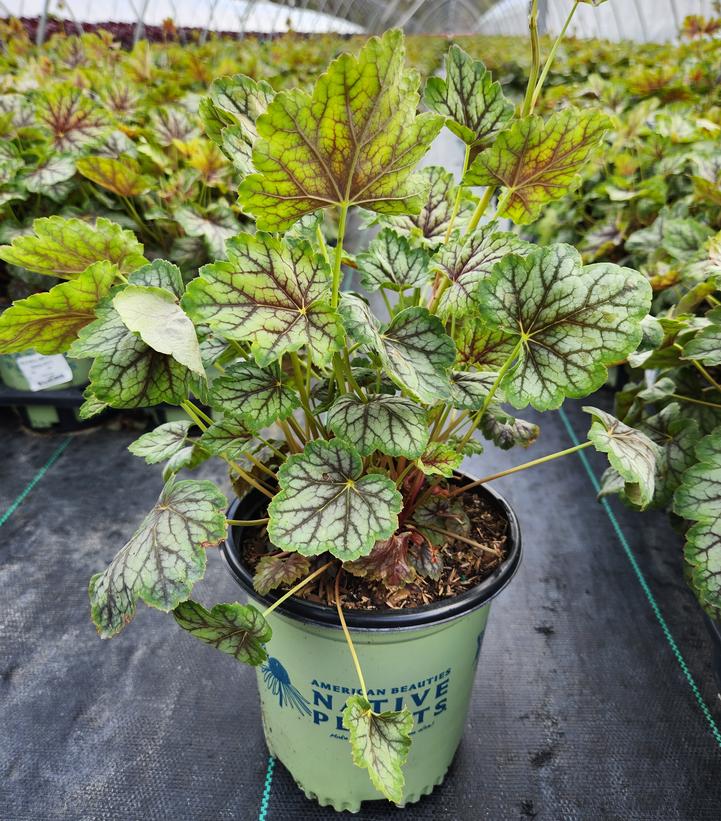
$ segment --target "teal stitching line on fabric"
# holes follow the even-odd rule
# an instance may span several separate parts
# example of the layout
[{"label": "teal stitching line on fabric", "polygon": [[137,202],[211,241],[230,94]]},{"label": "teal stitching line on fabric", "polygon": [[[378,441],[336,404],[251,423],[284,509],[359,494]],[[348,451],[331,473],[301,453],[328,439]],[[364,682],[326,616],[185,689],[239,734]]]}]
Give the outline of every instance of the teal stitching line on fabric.
[{"label": "teal stitching line on fabric", "polygon": [[[682,671],[719,747],[721,747],[721,733],[693,677],[662,613],[620,525],[606,498],[602,498],[600,501],[629,560],[639,583],[649,603],[671,649]],[[600,491],[601,487],[586,455],[582,450],[576,454],[581,460],[585,470],[596,492]],[[560,408],[559,413],[566,430],[574,445],[578,445],[579,441],[564,409]]]},{"label": "teal stitching line on fabric", "polygon": [[269,755],[265,778],[264,790],[262,796],[258,821],[267,821],[269,804],[271,792],[273,774],[275,763],[275,756]]},{"label": "teal stitching line on fabric", "polygon": [[35,486],[43,477],[52,466],[56,460],[60,457],[71,441],[71,437],[67,437],[55,450],[44,465],[40,468],[20,494],[16,498],[5,512],[0,518],[0,527],[3,526],[22,503]]}]

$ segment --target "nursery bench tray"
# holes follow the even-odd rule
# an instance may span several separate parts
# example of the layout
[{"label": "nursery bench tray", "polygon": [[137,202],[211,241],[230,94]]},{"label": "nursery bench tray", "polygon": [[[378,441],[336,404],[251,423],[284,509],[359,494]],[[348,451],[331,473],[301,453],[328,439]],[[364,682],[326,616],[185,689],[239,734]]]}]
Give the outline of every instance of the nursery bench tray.
[{"label": "nursery bench tray", "polygon": [[[338,817],[304,798],[281,765],[269,762],[261,731],[253,671],[188,637],[161,613],[140,606],[135,623],[111,643],[98,640],[87,612],[87,581],[106,565],[156,498],[161,484],[159,472],[126,452],[132,433],[101,429],[74,437],[34,437],[21,433],[9,418],[0,417],[0,435],[7,468],[0,474],[2,674],[0,816],[11,820],[176,818],[181,820],[298,821]],[[428,820],[624,818],[717,819],[720,811],[721,713],[713,676],[712,649],[697,603],[682,581],[680,542],[662,514],[637,514],[616,503],[598,504],[588,470],[599,477],[604,464],[593,452],[585,463],[576,455],[497,482],[497,488],[513,503],[522,525],[525,557],[516,579],[494,604],[482,652],[465,738],[445,783],[403,814],[383,803],[365,808],[358,818]],[[469,460],[468,469],[487,473],[572,445],[571,432],[582,438],[590,424],[577,403],[568,403],[567,415],[545,414],[540,442],[528,452],[493,453]],[[237,587],[212,550],[206,578],[195,590],[203,603],[237,599]],[[199,473],[222,480],[222,466],[204,466]],[[591,403],[609,408],[611,395],[600,393]]]}]

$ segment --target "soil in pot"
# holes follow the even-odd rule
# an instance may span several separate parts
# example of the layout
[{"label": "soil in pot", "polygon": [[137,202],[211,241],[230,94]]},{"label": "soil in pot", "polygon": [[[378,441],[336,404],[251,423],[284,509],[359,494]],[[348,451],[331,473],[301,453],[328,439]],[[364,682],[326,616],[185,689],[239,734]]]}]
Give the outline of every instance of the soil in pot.
[{"label": "soil in pot", "polygon": [[[463,524],[464,538],[446,537],[426,531],[436,544],[432,546],[426,539],[423,546],[427,554],[432,550],[432,560],[440,569],[434,577],[417,575],[411,583],[391,589],[380,581],[364,578],[345,572],[341,581],[342,604],[344,608],[369,610],[380,609],[417,608],[459,595],[476,586],[491,574],[507,558],[508,522],[501,511],[487,495],[475,489],[459,496],[457,501],[467,517]],[[262,556],[279,552],[268,540],[266,527],[244,528],[241,557],[253,574]],[[320,604],[335,606],[333,578],[323,573],[319,578],[295,594],[300,598]],[[461,523],[452,512],[448,512],[443,530],[453,531],[459,529]],[[323,554],[311,561],[310,572],[328,561],[329,555]],[[286,591],[288,586],[276,588],[273,592],[279,595]],[[262,506],[257,514],[259,519],[266,515]],[[407,556],[399,556],[398,561],[409,561]]]}]

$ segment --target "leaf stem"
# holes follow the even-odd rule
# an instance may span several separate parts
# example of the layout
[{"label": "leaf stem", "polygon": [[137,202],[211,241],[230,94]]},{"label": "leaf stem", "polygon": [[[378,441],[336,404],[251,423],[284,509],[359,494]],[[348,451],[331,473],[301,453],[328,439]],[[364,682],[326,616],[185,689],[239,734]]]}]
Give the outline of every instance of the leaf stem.
[{"label": "leaf stem", "polygon": [[461,494],[486,483],[511,474],[551,461],[587,448],[593,444],[590,440],[572,447],[522,464],[479,479],[454,490],[450,494],[451,499]]},{"label": "leaf stem", "polygon": [[278,480],[276,474],[269,468],[259,459],[255,455],[250,452],[246,452],[244,455],[260,470],[270,477],[274,480]]},{"label": "leaf stem", "polygon": [[467,444],[483,417],[501,383],[506,373],[515,361],[522,347],[523,341],[521,338],[516,345],[508,358],[500,369],[496,378],[484,400],[483,404],[479,410],[472,418],[469,428],[460,443],[460,450]]},{"label": "leaf stem", "polygon": [[346,226],[347,214],[349,205],[346,201],[340,207],[337,237],[332,275],[332,290],[331,305],[334,309],[338,307],[341,275],[341,266],[343,255],[343,244]]},{"label": "leaf stem", "polygon": [[237,473],[239,477],[245,480],[249,484],[269,498],[273,498],[274,494],[260,482],[242,468],[240,466],[237,462],[226,457],[221,456],[228,465]]},{"label": "leaf stem", "polygon": [[265,524],[269,522],[269,518],[259,518],[261,519],[248,520],[244,520],[226,519],[226,524],[233,526],[257,526]]},{"label": "leaf stem", "polygon": [[463,188],[463,179],[467,171],[470,160],[471,145],[466,143],[464,160],[461,175],[460,182],[458,186],[451,215],[448,226],[445,233],[443,243],[444,245],[448,243],[460,206],[461,199]]},{"label": "leaf stem", "polygon": [[525,117],[529,115],[532,109],[532,99],[538,78],[540,66],[540,50],[538,32],[538,0],[532,0],[529,18],[529,26],[531,42],[532,61],[525,95],[521,110],[521,117]]},{"label": "leaf stem", "polygon": [[195,413],[203,419],[210,425],[214,424],[214,420],[199,407],[195,405],[189,398],[185,400],[189,406],[193,409]]},{"label": "leaf stem", "polygon": [[292,587],[264,611],[261,615],[265,618],[284,602],[305,586],[316,577],[330,567],[333,563],[333,561],[329,561]]},{"label": "leaf stem", "polygon": [[721,404],[698,399],[691,397],[686,396],[673,393],[669,396],[674,399],[704,406],[714,408],[721,409]]},{"label": "leaf stem", "polygon": [[340,568],[335,581],[335,603],[342,629],[352,657],[361,688],[364,699],[368,702],[368,694],[364,678],[357,654],[348,629],[340,602],[339,586],[342,570]]},{"label": "leaf stem", "polygon": [[424,523],[423,525],[417,526],[410,525],[408,526],[415,530],[419,528],[419,527],[431,530],[445,536],[454,538],[464,543],[491,554],[497,557],[500,555],[498,551],[488,547],[476,541],[469,538],[448,530]]},{"label": "leaf stem", "polygon": [[310,408],[309,397],[306,388],[305,379],[297,352],[293,351],[290,355],[294,376],[296,388],[299,394],[302,407],[306,416],[306,421],[310,431],[313,436],[317,436],[318,432],[313,414]]},{"label": "leaf stem", "polygon": [[497,186],[488,186],[485,190],[483,195],[479,201],[469,222],[466,231],[466,235],[471,234],[476,228],[480,220],[487,209],[496,190]]},{"label": "leaf stem", "polygon": [[207,424],[203,421],[197,413],[195,408],[189,400],[181,402],[180,406],[197,426],[199,427],[202,432],[205,432],[208,428]]},{"label": "leaf stem", "polygon": [[554,60],[558,48],[565,35],[579,4],[580,0],[574,0],[573,5],[559,34],[554,43],[548,56],[533,93],[530,105],[529,114],[533,112],[539,96]]}]

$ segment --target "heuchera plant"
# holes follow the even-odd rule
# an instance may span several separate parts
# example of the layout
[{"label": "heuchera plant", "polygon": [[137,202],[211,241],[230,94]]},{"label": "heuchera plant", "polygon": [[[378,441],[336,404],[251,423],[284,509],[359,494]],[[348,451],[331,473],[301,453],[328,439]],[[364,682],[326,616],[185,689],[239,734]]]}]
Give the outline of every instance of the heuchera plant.
[{"label": "heuchera plant", "polygon": [[[309,91],[273,91],[246,77],[225,78],[222,106],[212,95],[202,105],[207,130],[245,174],[239,193],[242,210],[256,221],[256,233],[241,233],[227,241],[225,258],[204,267],[186,287],[177,266],[160,258],[146,264],[132,235],[106,222],[39,221],[35,235],[16,239],[11,253],[63,262],[64,283],[16,304],[0,320],[3,352],[34,348],[94,359],[83,413],[168,403],[184,408],[189,421],[167,423],[137,440],[129,449],[151,463],[165,462],[165,484],[158,501],[106,570],[92,577],[89,588],[92,617],[102,638],[113,637],[132,620],[138,601],[168,612],[191,634],[248,664],[263,665],[272,632],[271,611],[312,579],[327,574],[359,677],[361,694],[350,696],[344,714],[356,764],[367,769],[374,786],[391,800],[400,801],[412,722],[410,711],[373,712],[341,607],[344,576],[357,572],[395,589],[440,572],[446,543],[457,538],[480,550],[457,515],[461,493],[496,478],[592,445],[604,452],[640,505],[653,497],[655,446],[647,437],[594,407],[588,442],[465,485],[455,472],[466,454],[480,452],[475,432],[503,448],[534,442],[538,428],[514,418],[508,408],[557,409],[566,397],[584,397],[605,383],[607,367],[636,349],[650,304],[651,288],[638,272],[609,263],[586,266],[570,245],[534,246],[503,226],[503,217],[524,225],[576,183],[579,169],[601,139],[607,120],[602,114],[568,108],[544,120],[532,114],[540,69],[534,7],[531,18],[534,64],[524,101],[515,107],[482,65],[454,46],[446,58],[445,78],[431,78],[424,93],[429,111],[419,114],[419,75],[404,68],[403,34],[397,30],[369,40],[357,56],[340,55]],[[206,568],[206,549],[221,542],[227,528],[225,495],[210,481],[176,478],[181,468],[193,468],[212,455],[227,462],[236,492],[254,491],[268,498],[267,517],[232,524],[266,527],[271,548],[258,567],[255,584],[260,593],[290,586],[267,610],[232,602],[207,609],[189,597]],[[445,124],[466,146],[461,184],[442,168],[413,169]],[[354,261],[343,246],[350,209],[370,211],[383,228]],[[343,263],[358,269],[364,294],[341,291]],[[498,192],[495,216],[483,222]],[[480,199],[469,188],[486,187]]]}]

